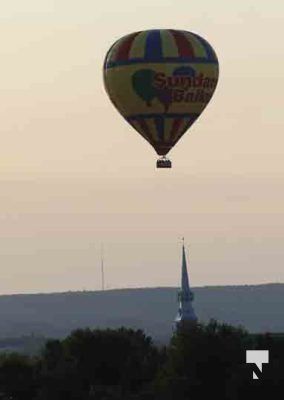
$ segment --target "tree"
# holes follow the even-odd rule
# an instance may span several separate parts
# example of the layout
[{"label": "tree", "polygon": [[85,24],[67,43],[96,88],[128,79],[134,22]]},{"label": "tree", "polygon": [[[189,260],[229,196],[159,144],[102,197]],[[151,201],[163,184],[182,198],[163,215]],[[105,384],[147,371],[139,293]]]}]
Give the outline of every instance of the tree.
[{"label": "tree", "polygon": [[3,399],[22,400],[29,400],[34,398],[38,387],[38,383],[36,373],[36,363],[34,359],[25,355],[14,353],[0,355],[0,392]]},{"label": "tree", "polygon": [[159,363],[159,354],[150,337],[148,337],[140,330],[135,331],[130,329],[122,328],[116,330],[108,329],[104,330],[78,329],[62,341],[54,341],[48,342],[42,355],[41,368],[41,380],[42,384],[41,399],[53,398],[53,400],[71,399],[79,397],[83,398],[118,398],[117,396],[124,398],[129,393],[134,393],[146,386],[154,379]]},{"label": "tree", "polygon": [[180,327],[173,336],[168,351],[168,356],[166,364],[159,378],[159,387],[163,392],[166,399],[175,398],[180,400],[185,399],[193,399],[206,398],[210,387],[210,395],[219,399],[230,399],[231,387],[231,377],[236,367],[245,363],[246,350],[250,341],[248,333],[241,328],[235,328],[226,324],[221,324],[212,319],[209,324],[196,324],[189,327],[185,325]]}]

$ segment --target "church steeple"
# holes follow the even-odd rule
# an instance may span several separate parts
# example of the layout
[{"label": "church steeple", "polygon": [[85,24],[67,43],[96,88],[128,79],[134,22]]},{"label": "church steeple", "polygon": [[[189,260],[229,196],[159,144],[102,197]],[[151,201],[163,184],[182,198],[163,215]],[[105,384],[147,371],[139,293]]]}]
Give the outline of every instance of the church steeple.
[{"label": "church steeple", "polygon": [[175,319],[176,325],[178,325],[182,322],[196,323],[197,319],[196,315],[192,306],[193,298],[193,294],[190,288],[188,275],[185,250],[184,241],[184,237],[182,240],[182,260],[181,283],[181,287],[178,294],[179,306],[178,314]]}]

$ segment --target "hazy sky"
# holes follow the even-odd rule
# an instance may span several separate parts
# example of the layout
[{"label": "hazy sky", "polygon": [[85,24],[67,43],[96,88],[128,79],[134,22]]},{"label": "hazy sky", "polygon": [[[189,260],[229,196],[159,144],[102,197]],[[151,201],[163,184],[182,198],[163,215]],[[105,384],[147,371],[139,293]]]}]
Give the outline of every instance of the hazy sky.
[{"label": "hazy sky", "polygon": [[[107,1],[81,0],[0,0],[0,114],[0,266],[1,270],[0,293],[63,291],[100,288],[100,245],[104,242],[106,284],[107,288],[158,286],[175,286],[179,285],[181,256],[180,239],[183,235],[190,248],[190,277],[193,286],[274,282],[284,282],[284,136],[284,48],[281,41],[284,35],[284,3],[279,0],[213,0],[188,1],[164,0],[111,0]],[[129,127],[113,107],[104,91],[102,80],[102,66],[105,54],[112,43],[124,34],[155,27],[184,29],[196,32],[205,37],[215,49],[220,62],[220,80],[212,101],[202,116],[170,153],[173,164],[172,170],[156,170],[155,165],[156,155],[151,146]]]}]

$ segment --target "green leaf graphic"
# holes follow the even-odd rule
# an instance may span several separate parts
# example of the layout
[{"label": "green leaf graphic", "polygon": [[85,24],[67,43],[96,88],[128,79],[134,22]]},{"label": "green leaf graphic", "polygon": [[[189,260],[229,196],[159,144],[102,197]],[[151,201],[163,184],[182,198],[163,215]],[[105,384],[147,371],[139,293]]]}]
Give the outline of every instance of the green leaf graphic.
[{"label": "green leaf graphic", "polygon": [[144,69],[135,72],[132,77],[132,82],[133,88],[136,94],[150,106],[151,105],[151,101],[156,97],[156,89],[155,89],[153,84],[154,80],[155,72],[149,69]]}]

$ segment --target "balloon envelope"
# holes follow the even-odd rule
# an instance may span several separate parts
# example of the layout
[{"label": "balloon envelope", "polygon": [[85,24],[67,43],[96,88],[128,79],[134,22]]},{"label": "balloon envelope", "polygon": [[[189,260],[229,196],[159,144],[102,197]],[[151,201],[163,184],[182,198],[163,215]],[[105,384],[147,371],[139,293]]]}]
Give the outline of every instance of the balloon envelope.
[{"label": "balloon envelope", "polygon": [[207,41],[195,33],[184,31],[168,29],[161,30],[150,30],[137,32],[124,36],[113,44],[106,56],[104,66],[104,82],[106,90],[113,104],[126,120],[153,146],[157,153],[162,156],[166,155],[188,129],[196,120],[209,102],[216,88],[219,70],[217,57],[213,49]]}]

